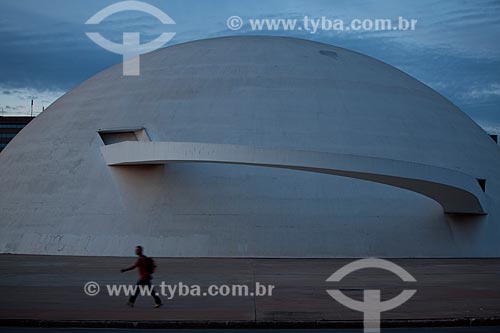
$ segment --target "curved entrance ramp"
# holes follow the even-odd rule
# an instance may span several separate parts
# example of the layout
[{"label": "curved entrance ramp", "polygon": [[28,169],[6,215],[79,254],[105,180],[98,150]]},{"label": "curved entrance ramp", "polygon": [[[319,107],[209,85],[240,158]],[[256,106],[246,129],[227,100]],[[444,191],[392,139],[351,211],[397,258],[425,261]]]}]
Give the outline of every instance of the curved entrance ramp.
[{"label": "curved entrance ramp", "polygon": [[435,200],[442,206],[445,213],[466,214],[487,214],[482,203],[484,199],[483,191],[477,179],[472,176],[454,170],[428,165],[404,161],[365,156],[309,151],[263,148],[237,145],[189,142],[161,142],[139,141],[126,141],[102,146],[101,150],[108,166],[152,164],[166,164],[179,162],[236,164],[289,169],[328,174],[371,181],[398,187],[419,193]]}]

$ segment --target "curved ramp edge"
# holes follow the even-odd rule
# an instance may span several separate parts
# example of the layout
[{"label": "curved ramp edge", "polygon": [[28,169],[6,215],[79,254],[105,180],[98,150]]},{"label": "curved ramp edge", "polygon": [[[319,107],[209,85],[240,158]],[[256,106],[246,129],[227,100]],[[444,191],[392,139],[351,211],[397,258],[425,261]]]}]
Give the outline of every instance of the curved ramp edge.
[{"label": "curved ramp edge", "polygon": [[101,147],[101,151],[106,162],[110,166],[152,164],[164,164],[180,162],[237,164],[290,169],[348,177],[381,183],[413,191],[434,199],[442,206],[445,213],[486,215],[483,205],[485,195],[475,177],[455,170],[411,162],[365,156],[309,151],[253,147],[238,145],[188,142],[168,142],[126,141]]}]

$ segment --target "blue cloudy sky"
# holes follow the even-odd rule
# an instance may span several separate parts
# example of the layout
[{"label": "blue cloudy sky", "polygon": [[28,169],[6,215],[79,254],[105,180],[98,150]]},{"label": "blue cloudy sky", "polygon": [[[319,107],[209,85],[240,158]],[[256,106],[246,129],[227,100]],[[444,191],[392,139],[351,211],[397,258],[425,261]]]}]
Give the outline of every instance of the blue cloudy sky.
[{"label": "blue cloudy sky", "polygon": [[[306,15],[315,18],[323,16],[333,19],[341,18],[345,20],[386,18],[396,19],[400,16],[419,19],[415,31],[354,32],[322,31],[312,34],[306,31],[278,31],[257,33],[299,37],[328,43],[358,51],[393,65],[422,81],[446,96],[488,131],[494,133],[500,133],[500,0],[452,0],[448,1],[410,0],[230,0],[146,0],[151,4],[163,10],[177,23],[167,27],[151,16],[137,12],[125,12],[112,15],[95,30],[110,40],[120,42],[123,31],[139,31],[144,41],[156,38],[161,32],[172,31],[177,34],[168,45],[204,38],[242,34],[257,34],[250,30],[247,22],[240,31],[229,30],[226,25],[227,17],[234,15],[241,16],[246,21],[251,18],[301,18]],[[31,98],[35,99],[35,114],[78,84],[101,70],[121,61],[121,57],[102,49],[86,37],[85,32],[90,29],[84,23],[99,10],[118,1],[112,0],[0,0],[0,112],[11,115],[29,113]]]}]

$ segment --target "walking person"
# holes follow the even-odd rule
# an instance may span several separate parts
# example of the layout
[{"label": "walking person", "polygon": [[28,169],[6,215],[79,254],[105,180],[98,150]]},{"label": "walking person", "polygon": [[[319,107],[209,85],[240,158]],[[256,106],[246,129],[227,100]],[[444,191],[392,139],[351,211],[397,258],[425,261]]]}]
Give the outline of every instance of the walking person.
[{"label": "walking person", "polygon": [[135,293],[129,298],[128,305],[133,308],[136,299],[140,292],[141,288],[147,288],[140,286],[147,286],[148,290],[150,290],[151,294],[154,299],[155,303],[154,307],[158,308],[162,305],[162,301],[156,293],[154,289],[151,285],[152,275],[156,267],[153,259],[144,255],[142,246],[136,246],[135,253],[138,257],[138,258],[134,265],[124,269],[120,269],[122,273],[137,268],[139,275],[139,279],[136,285]]}]

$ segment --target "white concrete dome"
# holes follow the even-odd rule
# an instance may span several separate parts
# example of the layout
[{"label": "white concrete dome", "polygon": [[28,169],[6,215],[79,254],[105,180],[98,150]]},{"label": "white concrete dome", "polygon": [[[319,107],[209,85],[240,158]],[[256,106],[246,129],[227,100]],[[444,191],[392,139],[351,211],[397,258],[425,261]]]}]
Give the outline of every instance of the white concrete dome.
[{"label": "white concrete dome", "polygon": [[[437,92],[395,68],[364,55],[318,42],[278,37],[228,37],[186,43],[162,49],[141,57],[141,76],[123,77],[121,64],[101,72],[58,100],[24,129],[0,155],[0,252],[82,255],[130,255],[135,245],[142,245],[153,256],[296,257],[487,257],[500,255],[500,151],[498,145],[464,113]],[[134,140],[145,141],[135,146],[122,142],[135,130]],[[313,172],[299,163],[324,163]],[[336,164],[334,175],[320,173]],[[176,146],[175,142],[188,142],[188,146]],[[193,153],[205,156],[193,161]],[[225,157],[217,164],[219,153]]]}]

